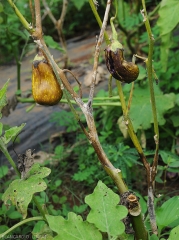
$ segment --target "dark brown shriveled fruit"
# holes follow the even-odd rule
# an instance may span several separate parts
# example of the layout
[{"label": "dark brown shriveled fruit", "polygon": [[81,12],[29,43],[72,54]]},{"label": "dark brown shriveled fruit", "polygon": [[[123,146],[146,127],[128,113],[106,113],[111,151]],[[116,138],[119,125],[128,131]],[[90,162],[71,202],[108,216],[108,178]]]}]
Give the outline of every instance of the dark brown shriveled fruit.
[{"label": "dark brown shriveled fruit", "polygon": [[124,58],[123,53],[124,50],[119,48],[118,47],[115,51],[111,50],[111,46],[109,46],[105,49],[105,53],[106,65],[108,69],[108,70],[114,78],[122,82],[129,83],[130,83],[136,80],[139,74],[139,69],[137,65],[131,62],[127,62]]}]

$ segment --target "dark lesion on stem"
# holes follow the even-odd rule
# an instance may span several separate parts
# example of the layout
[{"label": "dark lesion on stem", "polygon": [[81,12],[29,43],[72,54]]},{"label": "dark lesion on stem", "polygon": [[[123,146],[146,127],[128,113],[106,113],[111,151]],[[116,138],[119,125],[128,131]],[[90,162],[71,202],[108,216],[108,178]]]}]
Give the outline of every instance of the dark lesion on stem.
[{"label": "dark lesion on stem", "polygon": [[123,219],[123,221],[125,225],[125,232],[128,234],[133,234],[134,232],[132,225],[132,221],[131,217],[139,216],[141,212],[141,208],[139,203],[139,199],[135,194],[133,191],[128,191],[120,195],[120,200],[119,204],[123,205],[128,209],[128,213],[127,217]]}]

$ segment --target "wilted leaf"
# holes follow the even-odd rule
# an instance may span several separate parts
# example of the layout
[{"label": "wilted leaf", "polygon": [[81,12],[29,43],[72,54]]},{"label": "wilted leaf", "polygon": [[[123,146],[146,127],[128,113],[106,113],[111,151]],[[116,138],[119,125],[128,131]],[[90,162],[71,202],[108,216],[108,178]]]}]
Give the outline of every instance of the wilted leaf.
[{"label": "wilted leaf", "polygon": [[67,220],[65,219],[61,216],[54,216],[46,215],[47,220],[51,229],[59,235],[55,237],[54,240],[77,240],[75,239],[84,240],[92,240],[90,239],[97,240],[102,240],[102,236],[100,232],[96,229],[94,225],[87,222],[88,221],[83,221],[81,216],[77,215],[74,213],[70,212],[69,214],[68,212],[68,218]]},{"label": "wilted leaf", "polygon": [[89,205],[91,209],[90,212],[87,217],[87,220],[91,223],[95,224],[95,225],[99,230],[103,232],[107,232],[109,236],[117,236],[123,233],[125,229],[125,227],[122,221],[119,221],[122,219],[126,217],[128,212],[126,208],[122,205],[118,205],[120,200],[118,195],[116,194],[104,184],[100,181],[99,181],[93,193],[89,195],[85,198],[85,202]]},{"label": "wilted leaf", "polygon": [[119,118],[117,122],[118,126],[120,130],[123,135],[124,138],[127,138],[128,136],[128,131],[124,121],[124,117],[123,116],[119,117]]}]

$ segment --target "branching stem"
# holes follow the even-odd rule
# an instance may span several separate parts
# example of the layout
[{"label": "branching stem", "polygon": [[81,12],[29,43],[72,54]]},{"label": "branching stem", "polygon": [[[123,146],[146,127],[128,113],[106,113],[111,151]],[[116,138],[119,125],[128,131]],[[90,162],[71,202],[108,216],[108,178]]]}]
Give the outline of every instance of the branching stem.
[{"label": "branching stem", "polygon": [[21,221],[13,226],[13,227],[10,228],[6,231],[4,233],[0,234],[0,238],[3,238],[4,239],[6,235],[13,231],[15,229],[29,222],[34,221],[43,221],[44,219],[40,216],[36,217],[34,217],[26,219],[22,221]]}]

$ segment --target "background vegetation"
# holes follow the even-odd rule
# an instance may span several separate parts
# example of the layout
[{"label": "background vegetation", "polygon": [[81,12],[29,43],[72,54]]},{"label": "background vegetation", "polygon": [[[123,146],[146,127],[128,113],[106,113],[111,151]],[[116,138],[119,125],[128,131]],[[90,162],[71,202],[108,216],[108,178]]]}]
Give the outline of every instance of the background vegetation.
[{"label": "background vegetation", "polygon": [[[146,1],[150,22],[155,40],[153,64],[157,77],[154,84],[160,134],[160,146],[158,172],[156,178],[156,194],[162,194],[162,198],[156,198],[155,203],[157,210],[157,221],[160,232],[159,238],[152,237],[149,239],[175,239],[169,235],[172,228],[178,226],[179,217],[168,222],[160,222],[171,212],[171,208],[162,204],[169,204],[168,199],[173,198],[173,210],[177,208],[175,195],[178,196],[178,175],[179,159],[178,155],[179,115],[179,68],[178,64],[179,56],[178,42],[179,38],[178,16],[173,11],[173,6],[179,10],[179,6],[176,0],[170,1]],[[51,121],[58,125],[66,126],[66,135],[60,136],[58,145],[54,148],[53,165],[49,159],[44,163],[44,167],[51,167],[51,178],[45,181],[48,185],[47,190],[37,194],[37,200],[48,208],[49,213],[55,216],[60,215],[66,218],[71,210],[85,218],[89,213],[90,200],[84,201],[85,196],[92,192],[99,179],[117,193],[117,187],[114,187],[111,179],[101,167],[94,150],[88,143],[78,124],[74,120],[72,112],[61,111],[52,113]],[[149,221],[146,204],[147,188],[146,175],[132,142],[122,124],[122,108],[117,107],[113,106],[103,106],[95,108],[94,115],[100,142],[112,164],[117,168],[121,169],[124,179],[128,186],[140,196],[140,203],[142,207],[142,212],[145,216],[145,224],[150,232]],[[1,64],[19,63],[25,54],[34,48],[34,43],[29,34],[22,25],[7,1],[0,1],[0,58]],[[140,141],[148,160],[152,162],[155,146],[153,138],[153,123],[148,83],[146,79],[146,68],[142,60],[136,59],[140,69],[140,74],[135,84],[130,115],[133,122],[134,129]],[[140,13],[141,1],[120,1],[117,19],[115,23],[120,33],[120,40],[125,47],[126,58],[131,58],[133,53],[146,57],[148,50],[148,42],[146,30]],[[69,1],[63,28],[63,33],[66,39],[86,34],[94,28],[98,31],[99,29],[88,2],[83,0],[79,1]],[[0,211],[1,223],[0,234],[11,227],[23,218],[13,205],[8,210],[3,202]],[[56,29],[47,15],[42,22],[44,35],[53,37],[46,42],[59,49],[55,44],[58,40]],[[3,165],[0,169],[1,184],[2,188],[1,197],[11,181],[7,166]],[[15,4],[28,21],[33,23],[32,15],[28,8],[29,1],[15,1]],[[48,1],[50,9],[55,18],[59,19],[59,11],[62,7],[63,0]],[[34,224],[30,222],[24,226],[15,229],[15,234],[30,234]],[[34,217],[38,216],[38,212],[33,203],[30,203],[28,211],[29,216]],[[97,93],[97,98],[104,98],[103,103],[107,102],[108,92],[102,90]],[[99,16],[103,17],[106,1],[101,1],[98,8]],[[130,91],[130,85],[124,85],[123,90],[127,101]],[[38,232],[42,227],[39,222],[34,228],[34,232]],[[117,89],[113,88],[113,95],[117,96]],[[114,16],[115,10],[114,5],[110,14]],[[42,16],[46,13],[42,4]],[[119,239],[131,239],[124,236]],[[166,209],[163,213],[161,205]],[[173,19],[167,16],[174,15]],[[60,50],[64,47],[60,44]],[[118,101],[112,100],[113,104]]]}]

